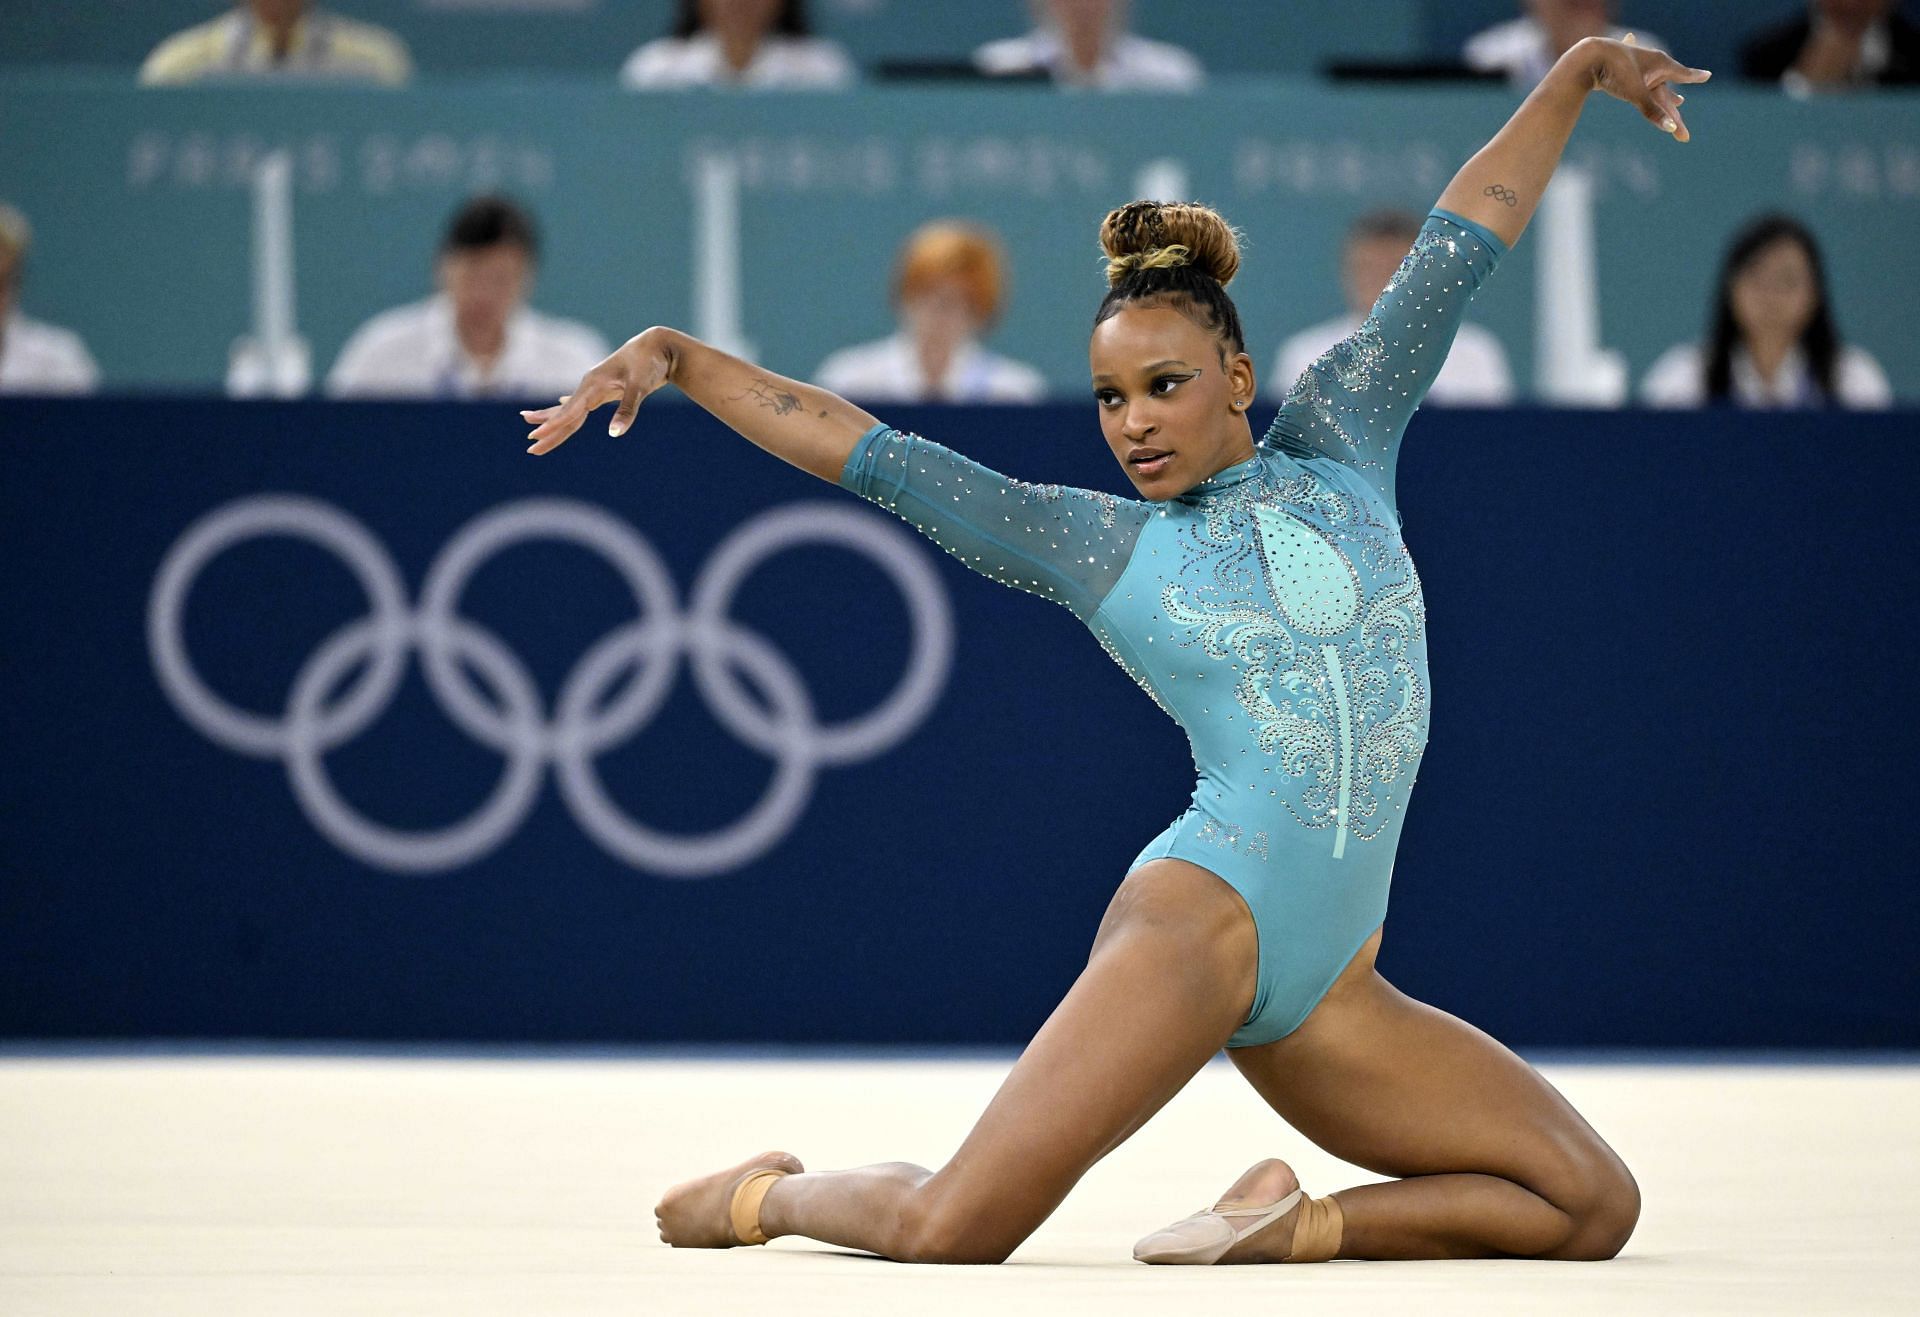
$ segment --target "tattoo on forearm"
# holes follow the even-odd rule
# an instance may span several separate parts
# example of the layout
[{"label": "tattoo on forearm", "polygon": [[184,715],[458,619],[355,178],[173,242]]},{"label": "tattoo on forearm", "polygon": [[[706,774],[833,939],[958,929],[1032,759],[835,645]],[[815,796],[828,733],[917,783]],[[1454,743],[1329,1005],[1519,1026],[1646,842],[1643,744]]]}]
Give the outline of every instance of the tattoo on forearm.
[{"label": "tattoo on forearm", "polygon": [[802,402],[794,393],[775,386],[765,379],[759,379],[740,394],[734,395],[729,401],[738,401],[750,396],[758,399],[761,405],[773,410],[776,415],[784,416],[802,408]]},{"label": "tattoo on forearm", "polygon": [[1511,208],[1518,204],[1518,194],[1502,185],[1495,183],[1483,189],[1483,195],[1491,197]]}]

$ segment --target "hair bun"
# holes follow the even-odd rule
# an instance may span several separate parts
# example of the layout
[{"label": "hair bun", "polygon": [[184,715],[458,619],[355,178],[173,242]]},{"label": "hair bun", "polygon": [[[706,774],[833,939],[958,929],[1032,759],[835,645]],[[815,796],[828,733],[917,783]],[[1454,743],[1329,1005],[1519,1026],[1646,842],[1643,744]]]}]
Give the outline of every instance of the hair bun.
[{"label": "hair bun", "polygon": [[1240,265],[1239,236],[1218,212],[1200,203],[1178,202],[1134,201],[1107,214],[1100,230],[1101,245],[1109,260],[1107,274],[1109,285],[1116,285],[1136,270],[1187,264],[1225,285],[1234,277]]}]

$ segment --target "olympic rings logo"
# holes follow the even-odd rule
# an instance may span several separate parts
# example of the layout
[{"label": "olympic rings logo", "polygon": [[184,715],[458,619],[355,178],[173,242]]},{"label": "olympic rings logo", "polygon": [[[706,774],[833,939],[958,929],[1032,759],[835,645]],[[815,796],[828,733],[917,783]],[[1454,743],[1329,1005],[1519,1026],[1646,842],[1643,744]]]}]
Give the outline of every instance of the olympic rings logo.
[{"label": "olympic rings logo", "polygon": [[[594,505],[560,498],[531,498],[504,505],[470,520],[440,551],[426,574],[417,607],[410,607],[400,572],[385,548],[360,522],[331,504],[299,496],[259,494],[221,506],[189,527],[166,553],[154,582],[147,615],[148,642],[159,683],[178,714],[208,739],[241,755],[282,760],[297,802],[314,827],[344,851],[384,871],[426,873],[472,864],[505,843],[535,805],[548,764],[573,818],[602,849],[633,867],[676,878],[707,877],[737,868],[771,850],[804,812],[820,768],[871,759],[899,743],[920,724],[944,688],[954,645],[948,596],[923,551],[903,530],[862,509],[810,502],[773,509],[742,524],[718,546],[697,577],[685,608],[655,549],[628,524]],[[183,631],[186,600],[207,563],[238,544],[273,535],[304,540],[331,552],[348,567],[365,593],[369,610],[318,645],[294,676],[283,713],[273,719],[236,707],[206,686],[188,654]],[[887,696],[866,714],[823,726],[799,674],[771,642],[727,617],[736,592],[750,573],[771,555],[810,542],[862,552],[890,578],[908,605],[913,639],[905,672]],[[367,819],[340,796],[325,765],[326,754],[359,736],[388,709],[405,675],[409,652],[418,652],[428,689],[454,725],[505,760],[491,795],[467,819],[440,829],[407,832]],[[609,797],[595,759],[640,732],[666,701],[683,656],[710,711],[734,736],[774,761],[776,771],[759,802],[727,828],[696,835],[666,833],[631,818]],[[462,595],[478,568],[512,546],[542,540],[568,542],[597,554],[618,573],[637,608],[638,620],[620,625],[589,646],[563,681],[549,716],[532,674],[500,637],[459,613]],[[752,678],[767,706],[752,699],[738,674]]]}]

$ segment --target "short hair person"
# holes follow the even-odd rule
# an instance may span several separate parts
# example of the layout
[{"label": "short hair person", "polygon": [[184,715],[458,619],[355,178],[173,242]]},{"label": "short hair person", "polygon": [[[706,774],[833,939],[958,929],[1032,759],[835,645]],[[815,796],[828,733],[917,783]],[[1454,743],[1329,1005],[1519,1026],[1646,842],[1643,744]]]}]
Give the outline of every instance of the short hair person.
[{"label": "short hair person", "polygon": [[1134,1256],[1161,1264],[1489,1256],[1600,1260],[1622,1248],[1638,1217],[1638,1189],[1619,1157],[1542,1077],[1487,1035],[1397,992],[1374,970],[1399,824],[1427,734],[1425,607],[1397,526],[1394,475],[1400,439],[1474,290],[1527,225],[1590,92],[1614,94],[1684,142],[1676,85],[1709,76],[1628,42],[1593,38],[1570,49],[1494,138],[1455,175],[1372,317],[1299,380],[1260,442],[1246,420],[1257,382],[1227,285],[1240,263],[1234,234],[1202,206],[1137,201],[1110,214],[1101,229],[1112,285],[1097,314],[1088,354],[1100,429],[1139,498],[1013,481],[927,439],[900,433],[832,393],[772,374],[663,326],[644,331],[588,373],[564,403],[528,413],[533,453],[551,452],[605,402],[619,403],[609,430],[624,432],[645,396],[670,382],[760,448],[894,510],[976,571],[1066,605],[1187,733],[1200,775],[1190,807],[1141,852],[1106,911],[1085,969],[1018,1061],[957,1155],[937,1172],[900,1162],[811,1174],[788,1152],[768,1152],[671,1189],[656,1208],[662,1239],[675,1246],[731,1247],[790,1233],[911,1262],[994,1262],[1008,1257],[1099,1159],[1138,1129],[1222,1047],[1287,1123],[1334,1155],[1399,1178],[1310,1199],[1284,1160],[1259,1161],[1212,1208],[1141,1239]]},{"label": "short hair person", "polygon": [[99,384],[99,370],[81,338],[73,331],[26,316],[18,304],[27,255],[32,242],[32,229],[26,217],[18,209],[0,202],[0,393],[19,394],[72,395],[92,392]]},{"label": "short hair person", "polygon": [[876,402],[944,401],[982,403],[1038,402],[1045,394],[1045,379],[1030,366],[987,351],[978,340],[1003,310],[1006,280],[1004,259],[997,238],[981,225],[942,219],[921,226],[903,244],[896,265],[892,291],[900,330],[887,338],[842,349],[829,356],[814,373],[819,386],[841,395]]},{"label": "short hair person", "polygon": [[434,267],[439,291],[429,298],[375,315],[349,338],[326,382],[331,396],[445,398],[540,397],[566,385],[606,353],[606,340],[587,325],[542,314],[526,305],[538,260],[539,241],[532,217],[508,198],[479,196],[462,205],[447,224]]},{"label": "short hair person", "polygon": [[[1341,281],[1348,312],[1297,332],[1282,343],[1268,380],[1268,388],[1284,391],[1332,345],[1357,331],[1423,226],[1419,215],[1396,209],[1379,209],[1362,214],[1349,227],[1342,246]],[[1482,326],[1463,321],[1425,400],[1433,404],[1469,406],[1505,406],[1513,400],[1514,388],[1506,354],[1498,339]]]}]

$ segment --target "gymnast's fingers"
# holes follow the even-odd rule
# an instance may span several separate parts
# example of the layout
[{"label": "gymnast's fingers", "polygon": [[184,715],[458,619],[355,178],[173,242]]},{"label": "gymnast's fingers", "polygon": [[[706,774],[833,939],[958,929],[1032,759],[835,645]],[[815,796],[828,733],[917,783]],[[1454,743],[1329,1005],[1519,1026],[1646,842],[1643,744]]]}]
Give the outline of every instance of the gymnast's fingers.
[{"label": "gymnast's fingers", "polygon": [[576,432],[589,413],[605,403],[620,397],[624,391],[622,381],[602,363],[586,374],[574,393],[563,398],[555,408],[543,409],[544,416],[526,412],[525,419],[539,423],[529,434],[529,453],[541,456],[562,444]]}]

